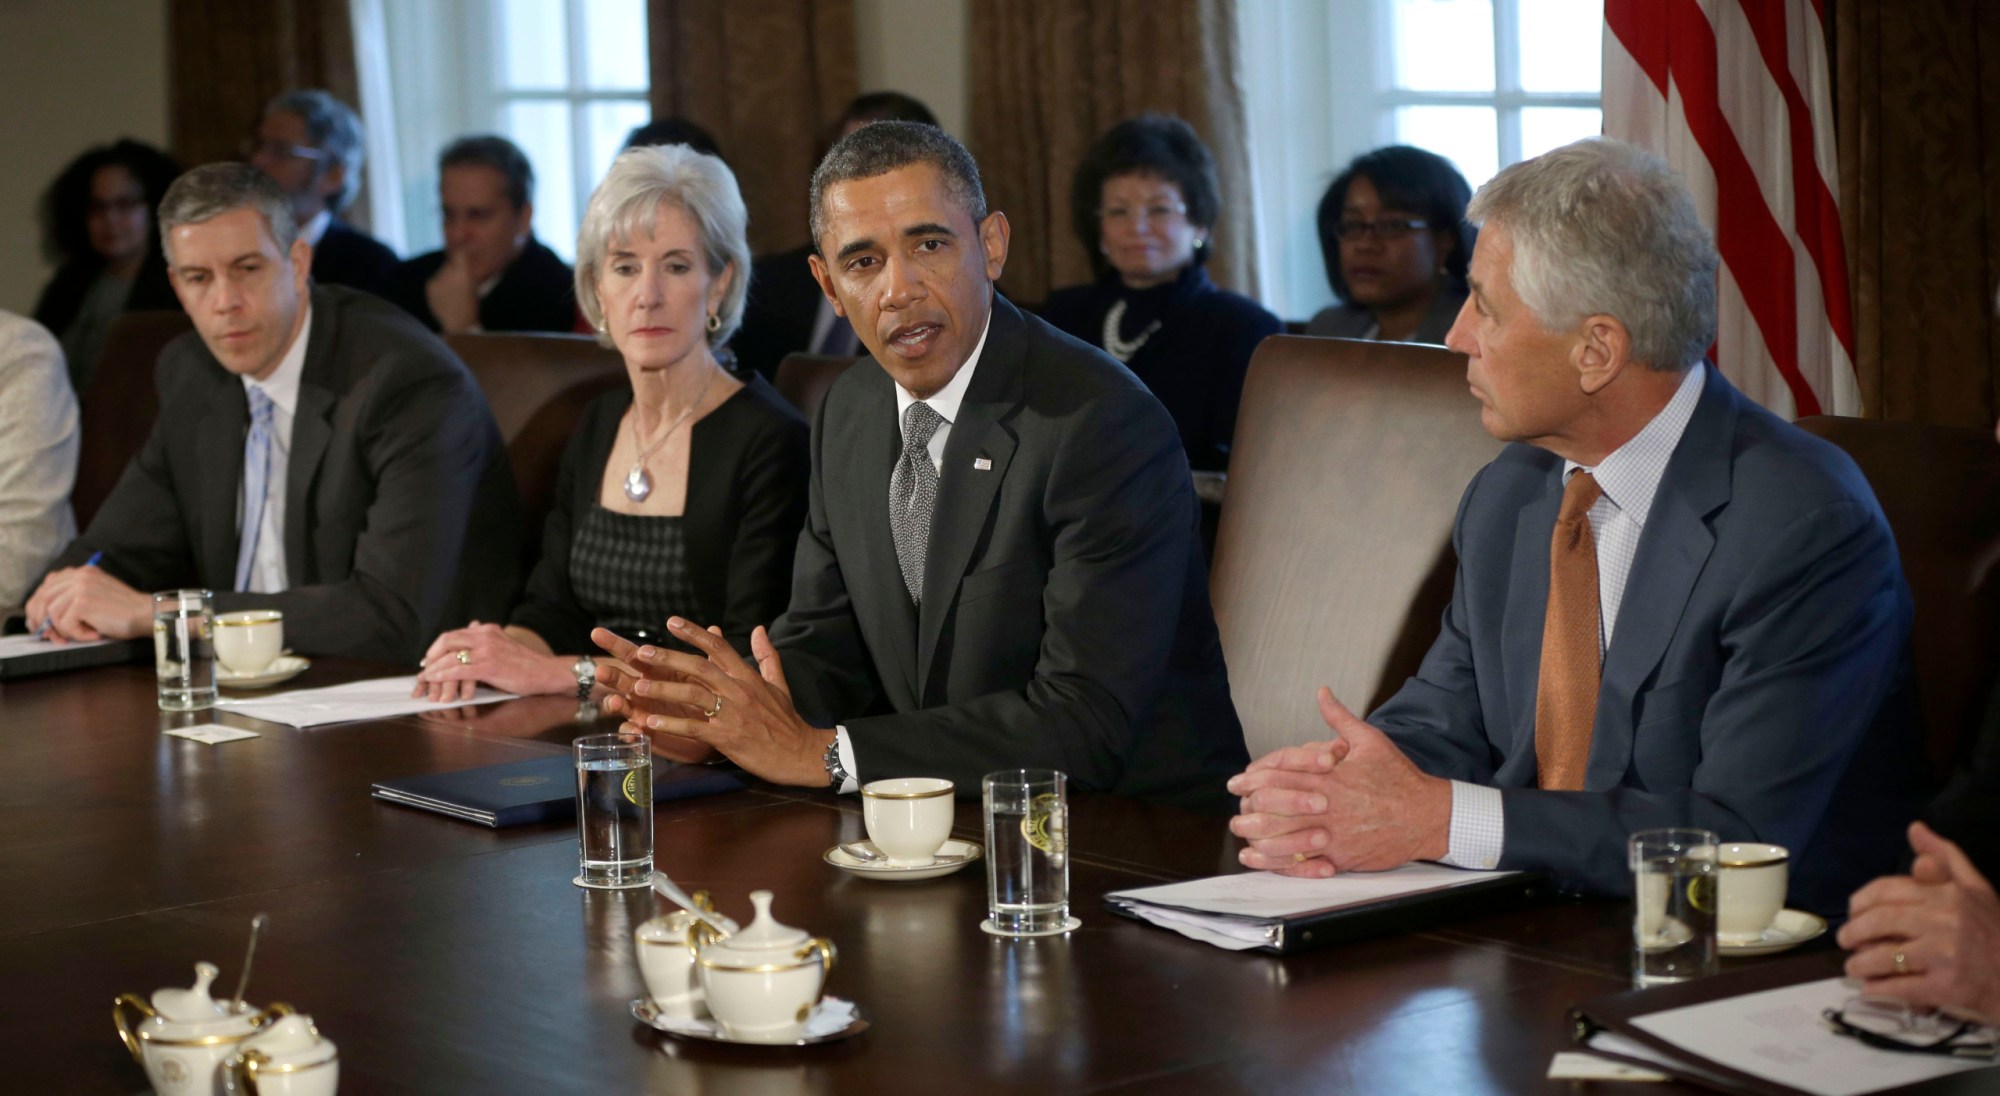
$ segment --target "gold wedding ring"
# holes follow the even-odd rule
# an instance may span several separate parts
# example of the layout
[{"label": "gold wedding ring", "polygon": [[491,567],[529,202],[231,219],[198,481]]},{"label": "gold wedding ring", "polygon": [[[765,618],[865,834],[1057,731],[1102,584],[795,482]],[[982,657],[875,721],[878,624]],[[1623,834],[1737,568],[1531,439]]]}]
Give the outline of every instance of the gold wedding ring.
[{"label": "gold wedding ring", "polygon": [[1906,975],[1911,973],[1907,965],[1906,957],[1903,951],[1899,949],[1893,953],[1892,962],[1894,972],[1898,975]]},{"label": "gold wedding ring", "polygon": [[469,665],[472,658],[468,649],[459,649],[456,653],[456,658],[460,665]]},{"label": "gold wedding ring", "polygon": [[704,710],[704,716],[709,719],[714,719],[719,713],[722,708],[723,703],[723,699],[719,694],[715,694],[714,702],[712,706]]}]

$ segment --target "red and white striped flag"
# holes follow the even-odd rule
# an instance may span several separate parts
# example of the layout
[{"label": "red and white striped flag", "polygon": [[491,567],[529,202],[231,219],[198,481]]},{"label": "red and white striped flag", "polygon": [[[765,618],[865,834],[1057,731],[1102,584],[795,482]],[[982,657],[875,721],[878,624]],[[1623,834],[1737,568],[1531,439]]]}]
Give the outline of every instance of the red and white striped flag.
[{"label": "red and white striped flag", "polygon": [[1853,364],[1853,330],[1837,201],[1834,123],[1821,0],[1606,0],[1603,78],[1604,132],[1658,153],[1683,175],[1720,252],[1717,364],[1739,389],[1787,418],[1823,413],[1859,415],[1862,405]]}]

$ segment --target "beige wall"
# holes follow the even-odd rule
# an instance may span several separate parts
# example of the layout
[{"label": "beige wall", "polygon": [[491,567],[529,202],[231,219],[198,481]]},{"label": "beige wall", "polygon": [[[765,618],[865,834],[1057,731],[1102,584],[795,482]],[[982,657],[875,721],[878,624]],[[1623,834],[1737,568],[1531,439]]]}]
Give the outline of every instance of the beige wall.
[{"label": "beige wall", "polygon": [[0,168],[0,308],[27,314],[52,268],[41,259],[38,217],[40,195],[65,164],[88,147],[127,136],[165,148],[168,138],[166,0],[0,0],[0,132],[4,132],[4,168]]},{"label": "beige wall", "polygon": [[859,82],[862,91],[895,90],[910,94],[925,102],[937,115],[943,127],[962,140],[967,139],[968,0],[855,0]]}]

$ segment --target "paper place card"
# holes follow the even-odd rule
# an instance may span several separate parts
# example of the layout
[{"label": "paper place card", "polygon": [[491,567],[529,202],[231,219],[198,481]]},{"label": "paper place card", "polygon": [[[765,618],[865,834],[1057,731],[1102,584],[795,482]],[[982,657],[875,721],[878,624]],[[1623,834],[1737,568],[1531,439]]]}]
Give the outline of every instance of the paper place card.
[{"label": "paper place card", "polygon": [[1546,1076],[1551,1080],[1662,1082],[1670,1079],[1667,1075],[1583,1052],[1558,1052],[1553,1057]]},{"label": "paper place card", "polygon": [[242,739],[260,737],[257,732],[215,724],[203,724],[190,727],[167,730],[165,734],[184,738],[213,745]]}]

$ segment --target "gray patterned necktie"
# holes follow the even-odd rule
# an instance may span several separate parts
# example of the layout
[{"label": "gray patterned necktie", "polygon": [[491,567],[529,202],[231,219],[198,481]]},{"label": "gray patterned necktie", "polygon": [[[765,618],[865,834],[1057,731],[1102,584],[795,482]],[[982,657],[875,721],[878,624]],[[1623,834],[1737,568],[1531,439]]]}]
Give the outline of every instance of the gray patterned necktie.
[{"label": "gray patterned necktie", "polygon": [[890,485],[890,521],[900,569],[913,602],[920,604],[928,538],[940,476],[928,453],[929,442],[943,421],[940,415],[926,403],[920,401],[911,404],[904,414],[902,453],[892,473]]}]

